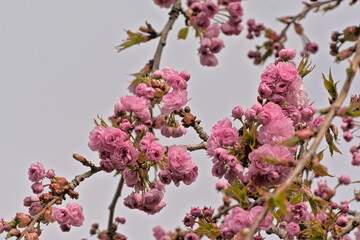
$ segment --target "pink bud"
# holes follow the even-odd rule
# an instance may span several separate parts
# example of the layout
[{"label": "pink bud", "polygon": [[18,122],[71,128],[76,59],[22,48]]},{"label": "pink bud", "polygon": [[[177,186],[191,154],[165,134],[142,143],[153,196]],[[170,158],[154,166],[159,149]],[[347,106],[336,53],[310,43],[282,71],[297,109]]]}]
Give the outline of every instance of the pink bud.
[{"label": "pink bud", "polygon": [[349,176],[347,175],[342,175],[338,178],[339,182],[340,183],[346,185],[350,184],[351,182],[351,180]]},{"label": "pink bud", "polygon": [[232,117],[236,119],[242,119],[240,118],[244,115],[244,111],[241,106],[237,106],[233,108],[232,113]]},{"label": "pink bud", "polygon": [[54,177],[55,177],[55,173],[53,169],[49,169],[46,174],[46,178],[50,179]]},{"label": "pink bud", "polygon": [[34,194],[38,194],[42,192],[44,189],[43,185],[41,183],[37,182],[35,182],[31,187],[33,191]]},{"label": "pink bud", "polygon": [[341,217],[340,215],[336,221],[336,224],[341,227],[345,227],[346,226],[348,222],[348,218],[345,216],[341,215]]},{"label": "pink bud", "polygon": [[350,142],[352,140],[353,136],[351,132],[350,131],[346,131],[345,133],[344,131],[343,138],[346,140],[344,141]]}]

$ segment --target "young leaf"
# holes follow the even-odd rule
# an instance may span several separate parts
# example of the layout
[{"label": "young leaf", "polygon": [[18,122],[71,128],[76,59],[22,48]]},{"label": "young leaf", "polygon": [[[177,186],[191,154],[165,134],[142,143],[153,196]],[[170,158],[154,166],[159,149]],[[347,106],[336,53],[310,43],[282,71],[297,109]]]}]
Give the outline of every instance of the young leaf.
[{"label": "young leaf", "polygon": [[336,99],[338,95],[336,86],[337,84],[336,82],[335,84],[331,74],[331,71],[329,71],[329,79],[328,81],[324,75],[323,73],[322,76],[324,80],[324,85],[332,99]]},{"label": "young leaf", "polygon": [[185,28],[180,29],[178,33],[178,39],[186,39],[186,38],[188,34],[189,28],[187,27],[183,27]]},{"label": "young leaf", "polygon": [[318,164],[320,165],[314,165],[312,168],[312,170],[320,176],[327,176],[334,177],[334,176],[329,174],[326,169],[324,165]]},{"label": "young leaf", "polygon": [[298,66],[298,70],[299,74],[302,78],[304,77],[312,71],[315,67],[315,65],[311,66],[312,62],[310,60],[310,63],[308,58],[303,58],[299,64]]},{"label": "young leaf", "polygon": [[136,44],[139,44],[143,42],[147,42],[149,39],[147,36],[141,33],[134,33],[129,30],[125,32],[128,34],[128,38],[127,39],[123,41],[123,43],[116,47],[117,51],[119,52]]}]

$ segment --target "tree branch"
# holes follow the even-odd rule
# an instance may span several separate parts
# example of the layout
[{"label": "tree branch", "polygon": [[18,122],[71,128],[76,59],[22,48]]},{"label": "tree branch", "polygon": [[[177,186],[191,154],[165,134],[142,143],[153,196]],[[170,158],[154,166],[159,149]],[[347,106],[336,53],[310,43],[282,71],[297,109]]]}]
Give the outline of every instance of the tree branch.
[{"label": "tree branch", "polygon": [[[19,240],[25,236],[28,231],[32,229],[36,222],[38,222],[41,218],[47,209],[49,208],[56,203],[56,201],[60,200],[66,195],[66,191],[60,196],[54,196],[54,199],[53,199],[44,206],[42,210],[33,217],[33,219],[26,228],[21,233],[17,240]],[[76,176],[68,185],[71,189],[75,189],[80,183],[94,174],[102,170],[101,169],[100,167],[93,167],[92,170]]]},{"label": "tree branch", "polygon": [[188,151],[194,151],[204,149],[206,149],[206,143],[202,142],[198,144],[188,145],[182,145],[182,146],[187,148]]},{"label": "tree branch", "polygon": [[207,142],[207,141],[209,137],[208,135],[204,130],[199,124],[196,120],[194,123],[194,124],[191,125],[195,130],[199,136],[203,141]]},{"label": "tree branch", "polygon": [[154,55],[152,66],[152,71],[158,70],[159,68],[162,52],[163,49],[166,43],[166,41],[168,34],[179,15],[181,8],[181,0],[176,0],[176,1],[173,6],[171,11],[169,14],[170,16],[168,21],[161,32],[160,37],[160,38],[156,51]]},{"label": "tree branch", "polygon": [[284,192],[290,187],[294,180],[303,170],[307,165],[309,161],[314,155],[320,143],[328,129],[333,119],[336,115],[336,111],[340,108],[347,95],[349,91],[350,86],[353,80],[358,67],[360,66],[360,37],[357,43],[357,49],[353,60],[350,65],[350,68],[347,69],[347,77],[345,82],[338,97],[335,102],[331,105],[330,109],[323,122],[309,150],[301,157],[296,166],[290,175],[280,186],[276,191],[268,195],[266,203],[264,209],[251,226],[249,231],[243,240],[250,240],[254,234],[257,230],[262,220],[265,216],[268,210],[268,202],[272,197],[276,196],[282,192]]},{"label": "tree branch", "polygon": [[121,195],[122,189],[124,183],[124,179],[123,176],[121,176],[120,181],[118,185],[115,193],[111,203],[108,208],[110,212],[109,211],[108,226],[108,231],[107,233],[109,240],[113,240],[113,236],[116,230],[116,226],[114,226],[113,222],[115,207],[118,199]]}]

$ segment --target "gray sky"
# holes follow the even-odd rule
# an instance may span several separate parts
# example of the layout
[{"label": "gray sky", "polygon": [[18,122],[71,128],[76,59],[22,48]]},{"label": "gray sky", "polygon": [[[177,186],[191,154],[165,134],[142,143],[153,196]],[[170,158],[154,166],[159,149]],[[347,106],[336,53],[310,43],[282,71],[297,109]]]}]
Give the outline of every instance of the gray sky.
[{"label": "gray sky", "polygon": [[[87,170],[71,158],[73,153],[81,154],[98,164],[98,155],[87,148],[88,134],[94,126],[93,120],[98,113],[105,118],[112,114],[113,106],[120,96],[129,94],[126,88],[131,78],[130,74],[139,71],[153,55],[158,40],[139,46],[135,46],[119,54],[114,49],[125,37],[125,29],[135,30],[148,20],[158,32],[167,20],[167,10],[158,8],[151,0],[115,1],[83,0],[74,1],[15,0],[1,0],[0,5],[0,27],[2,34],[0,41],[0,84],[0,103],[2,132],[0,136],[0,147],[3,165],[0,169],[2,196],[0,207],[0,216],[8,220],[18,212],[27,210],[22,205],[23,198],[32,194],[27,174],[28,167],[34,162],[41,161],[46,169],[53,168],[57,175],[70,179]],[[256,91],[264,66],[253,66],[246,56],[247,52],[256,43],[246,40],[244,33],[237,37],[223,37],[226,46],[219,55],[219,64],[215,69],[200,66],[196,51],[199,44],[191,30],[186,41],[176,41],[177,30],[181,27],[184,21],[180,18],[170,35],[162,57],[161,67],[169,66],[179,71],[186,69],[192,76],[189,85],[190,106],[208,132],[217,121],[230,116],[232,107],[239,105],[246,109],[256,102]],[[116,210],[116,216],[127,217],[127,224],[120,226],[120,231],[131,239],[152,239],[152,227],[162,225],[167,231],[181,225],[181,221],[191,206],[217,206],[221,201],[221,195],[216,194],[214,185],[217,179],[211,176],[211,160],[206,158],[204,150],[191,155],[193,159],[199,166],[199,178],[192,186],[168,187],[164,196],[168,206],[155,216],[148,216],[142,212],[125,208],[121,198]],[[310,14],[305,23],[305,32],[320,45],[320,52],[311,59],[318,66],[304,81],[316,106],[324,107],[327,103],[326,93],[322,85],[321,72],[327,73],[330,66],[336,80],[343,81],[345,64],[337,65],[327,56],[330,33],[334,30],[341,30],[349,25],[358,23],[359,4],[351,8],[345,5],[339,10],[325,14]],[[99,173],[82,183],[76,190],[81,194],[78,202],[84,206],[85,223],[82,228],[73,227],[69,233],[62,233],[57,224],[51,224],[44,230],[42,239],[77,239],[89,237],[88,231],[92,223],[99,222],[101,227],[106,228],[108,213],[107,209],[118,182],[111,174]],[[251,0],[243,2],[245,18],[253,17],[278,30],[283,26],[273,20],[277,17],[298,12],[300,1],[279,0]],[[328,160],[332,174],[339,175],[351,171],[355,179],[357,169],[351,167],[349,154],[345,154]],[[196,143],[201,142],[190,128],[185,139],[171,141],[166,144]],[[299,47],[301,42],[292,32],[287,47]],[[352,91],[360,89],[359,75]],[[131,189],[125,188],[123,196],[129,193]]]}]

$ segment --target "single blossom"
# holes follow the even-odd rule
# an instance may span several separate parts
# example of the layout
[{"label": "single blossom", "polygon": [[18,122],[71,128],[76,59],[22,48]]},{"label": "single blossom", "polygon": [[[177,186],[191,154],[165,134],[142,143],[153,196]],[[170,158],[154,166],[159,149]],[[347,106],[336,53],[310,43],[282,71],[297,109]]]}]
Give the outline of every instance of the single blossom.
[{"label": "single blossom", "polygon": [[38,162],[36,164],[32,164],[29,169],[28,171],[29,179],[30,181],[35,182],[41,181],[45,176],[45,170],[42,164]]}]

